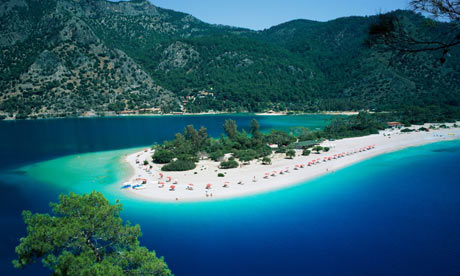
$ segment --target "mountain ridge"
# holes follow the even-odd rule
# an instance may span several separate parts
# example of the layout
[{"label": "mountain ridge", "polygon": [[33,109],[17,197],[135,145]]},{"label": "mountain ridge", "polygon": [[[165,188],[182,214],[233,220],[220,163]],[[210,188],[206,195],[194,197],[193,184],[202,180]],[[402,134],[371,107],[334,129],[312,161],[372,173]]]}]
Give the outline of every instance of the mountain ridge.
[{"label": "mountain ridge", "polygon": [[[0,37],[0,116],[11,118],[77,116],[88,112],[92,114],[142,112],[166,113],[170,112],[235,111],[294,110],[312,112],[330,110],[393,110],[404,106],[442,105],[459,106],[460,69],[458,63],[458,51],[454,51],[450,60],[443,66],[437,65],[435,54],[426,53],[415,56],[404,55],[395,59],[395,53],[382,53],[365,45],[368,26],[373,22],[374,17],[348,17],[322,22],[300,19],[287,22],[262,31],[209,24],[187,14],[157,7],[146,0],[115,2],[100,0],[63,0],[59,1],[9,0],[0,5],[1,22]],[[411,12],[394,11],[422,30],[423,18]]]}]

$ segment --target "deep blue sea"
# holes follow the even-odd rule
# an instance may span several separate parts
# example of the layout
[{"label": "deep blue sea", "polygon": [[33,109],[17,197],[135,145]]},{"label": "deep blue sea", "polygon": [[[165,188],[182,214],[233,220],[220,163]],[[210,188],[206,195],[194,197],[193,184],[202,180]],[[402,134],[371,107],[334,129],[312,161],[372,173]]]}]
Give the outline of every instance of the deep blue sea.
[{"label": "deep blue sea", "polygon": [[[460,141],[438,143],[379,156],[301,185],[274,192],[230,200],[199,203],[155,203],[138,201],[107,191],[107,197],[112,200],[119,197],[124,207],[123,218],[140,225],[144,234],[140,243],[163,256],[175,275],[425,275],[460,275]],[[109,157],[104,165],[104,157],[115,154],[100,151],[143,146],[169,138],[187,124],[192,123],[197,127],[205,124],[212,135],[217,135],[226,116],[193,116],[183,117],[71,119],[38,121],[0,122],[0,206],[1,232],[0,269],[3,275],[48,275],[47,271],[37,265],[20,272],[10,266],[18,239],[26,233],[20,214],[24,208],[37,212],[49,212],[48,201],[55,201],[59,193],[82,187],[68,187],[59,180],[42,182],[30,177],[24,165],[40,169],[56,163],[56,176],[75,158],[71,156],[49,162],[35,163],[67,155],[94,152],[87,156],[100,158],[97,169],[103,168],[107,173],[116,174],[117,167]],[[281,117],[257,118],[265,130],[272,128],[287,129],[301,125],[317,128],[324,126],[323,117]],[[247,127],[252,116],[233,116],[241,126]],[[105,187],[111,183],[100,183],[91,187],[106,192]]]}]

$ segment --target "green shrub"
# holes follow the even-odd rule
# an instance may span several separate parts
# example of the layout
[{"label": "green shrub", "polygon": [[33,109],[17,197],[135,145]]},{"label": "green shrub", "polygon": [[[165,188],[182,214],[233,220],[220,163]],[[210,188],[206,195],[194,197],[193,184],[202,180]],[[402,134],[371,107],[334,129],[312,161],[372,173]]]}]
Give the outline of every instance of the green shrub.
[{"label": "green shrub", "polygon": [[220,163],[220,168],[222,169],[226,169],[237,168],[239,164],[238,163],[237,161],[233,160],[227,160],[229,161],[224,161]]},{"label": "green shrub", "polygon": [[325,152],[327,152],[331,149],[328,147],[324,147],[323,150]]},{"label": "green shrub", "polygon": [[286,147],[281,147],[277,149],[276,149],[275,153],[286,153],[287,149]]},{"label": "green shrub", "polygon": [[295,150],[291,149],[289,149],[286,153],[286,157],[290,159],[291,159],[296,156],[296,154]]},{"label": "green shrub", "polygon": [[405,128],[406,129],[402,129],[401,132],[404,133],[413,132],[414,130],[413,129]]},{"label": "green shrub", "polygon": [[217,152],[212,152],[209,154],[209,158],[212,160],[217,162],[220,159],[224,157],[224,152],[222,151],[215,151]]},{"label": "green shrub", "polygon": [[193,163],[199,162],[199,158],[195,155],[189,154],[182,154],[176,157],[178,158],[176,159],[189,161],[195,162]]},{"label": "green shrub", "polygon": [[174,156],[173,152],[163,149],[157,149],[152,157],[153,162],[159,164],[166,164],[170,162],[174,157]]},{"label": "green shrub", "polygon": [[272,162],[270,158],[266,156],[264,158],[263,156],[262,163],[264,165],[270,165]]},{"label": "green shrub", "polygon": [[168,164],[163,166],[161,170],[164,171],[185,171],[192,170],[196,168],[196,164],[192,161],[188,160],[184,160],[178,159]]},{"label": "green shrub", "polygon": [[222,173],[218,173],[218,177],[223,177],[226,176]]},{"label": "green shrub", "polygon": [[315,153],[318,153],[318,155],[320,151],[323,150],[323,147],[319,146],[315,146],[314,148],[313,146],[313,150],[317,152]]},{"label": "green shrub", "polygon": [[309,156],[311,152],[311,151],[307,149],[303,149],[302,154],[304,156]]},{"label": "green shrub", "polygon": [[148,165],[150,163],[146,160],[145,159],[143,164],[145,165]]}]

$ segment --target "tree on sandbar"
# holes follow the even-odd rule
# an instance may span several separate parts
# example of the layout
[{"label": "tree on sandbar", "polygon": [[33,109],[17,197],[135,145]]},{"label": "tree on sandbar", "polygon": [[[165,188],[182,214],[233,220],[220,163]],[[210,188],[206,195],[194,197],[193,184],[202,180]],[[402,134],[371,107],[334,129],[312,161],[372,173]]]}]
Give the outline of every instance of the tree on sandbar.
[{"label": "tree on sandbar", "polygon": [[296,154],[295,150],[291,149],[289,149],[286,153],[286,157],[290,159],[293,159],[294,158]]}]

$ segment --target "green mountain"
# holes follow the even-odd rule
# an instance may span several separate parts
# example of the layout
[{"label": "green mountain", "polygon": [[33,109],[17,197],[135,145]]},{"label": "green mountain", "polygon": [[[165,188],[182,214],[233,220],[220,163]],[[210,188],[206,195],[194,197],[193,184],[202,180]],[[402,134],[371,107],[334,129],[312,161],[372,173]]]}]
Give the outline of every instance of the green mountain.
[{"label": "green mountain", "polygon": [[[131,110],[155,111],[160,109],[164,112],[179,111],[195,112],[208,110],[233,111],[293,110],[308,111],[373,109],[378,110],[391,110],[410,105],[460,106],[460,56],[457,48],[453,51],[445,64],[440,66],[435,52],[412,55],[397,55],[393,53],[383,53],[377,49],[366,45],[368,27],[375,21],[375,17],[347,17],[323,23],[305,20],[291,21],[263,31],[255,31],[205,23],[189,15],[156,7],[146,0],[133,0],[129,2],[110,2],[103,0],[5,0],[0,5],[0,115],[16,118],[79,115],[85,112],[119,112]],[[430,33],[437,30],[427,30],[425,18],[412,12],[396,11],[397,15],[407,20],[414,31]],[[444,23],[439,23],[437,27],[442,29]]]}]

